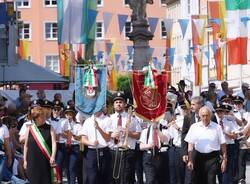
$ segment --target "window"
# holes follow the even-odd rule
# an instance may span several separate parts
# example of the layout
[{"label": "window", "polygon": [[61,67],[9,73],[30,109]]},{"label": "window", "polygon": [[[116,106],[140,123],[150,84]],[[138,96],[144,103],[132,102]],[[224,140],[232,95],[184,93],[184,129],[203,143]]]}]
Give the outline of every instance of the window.
[{"label": "window", "polygon": [[97,0],[97,7],[102,7],[103,5],[103,0]]},{"label": "window", "polygon": [[167,33],[164,21],[161,21],[161,38],[166,38],[167,34]]},{"label": "window", "polygon": [[18,27],[19,35],[19,39],[22,39],[31,40],[31,24],[29,23],[22,23],[24,24],[19,24],[19,29]]},{"label": "window", "polygon": [[45,23],[45,39],[48,40],[56,40],[57,38],[57,23],[53,22],[49,22]]},{"label": "window", "polygon": [[124,5],[129,5],[129,0],[124,0]]},{"label": "window", "polygon": [[57,4],[57,0],[45,0],[44,3],[45,6],[48,7],[55,7]]},{"label": "window", "polygon": [[104,35],[104,33],[103,30],[104,32],[103,23],[102,22],[96,22],[96,39],[103,39]]},{"label": "window", "polygon": [[129,34],[132,30],[132,26],[131,22],[126,22],[125,25],[125,38],[130,38],[128,36]]},{"label": "window", "polygon": [[17,4],[18,8],[30,8],[30,0],[18,0],[20,1],[16,1],[16,6]]},{"label": "window", "polygon": [[59,59],[58,55],[47,55],[45,58],[46,62],[45,60],[45,67],[55,72],[59,73]]},{"label": "window", "polygon": [[166,6],[166,0],[160,0],[162,6]]}]

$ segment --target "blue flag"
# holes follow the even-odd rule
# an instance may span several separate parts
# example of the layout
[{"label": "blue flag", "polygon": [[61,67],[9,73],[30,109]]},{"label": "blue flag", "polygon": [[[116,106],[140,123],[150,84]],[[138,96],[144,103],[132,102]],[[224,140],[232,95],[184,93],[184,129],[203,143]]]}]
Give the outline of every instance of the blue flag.
[{"label": "blue flag", "polygon": [[7,12],[6,3],[0,3],[0,24],[7,24]]},{"label": "blue flag", "polygon": [[88,70],[85,68],[76,67],[75,86],[75,102],[77,110],[90,115],[101,110],[105,106],[106,100],[106,82],[107,76],[106,67],[99,67],[96,72],[96,74],[98,82],[98,86],[95,90],[96,95],[92,96],[87,93],[85,88],[84,85],[84,73]]}]

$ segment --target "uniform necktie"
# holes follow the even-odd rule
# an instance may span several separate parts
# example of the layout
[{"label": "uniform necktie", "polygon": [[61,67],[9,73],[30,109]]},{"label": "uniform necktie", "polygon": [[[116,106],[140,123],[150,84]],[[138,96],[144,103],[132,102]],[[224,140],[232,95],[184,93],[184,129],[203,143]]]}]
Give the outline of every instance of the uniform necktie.
[{"label": "uniform necktie", "polygon": [[156,147],[159,148],[158,135],[158,129],[157,128],[153,128],[153,142]]},{"label": "uniform necktie", "polygon": [[118,116],[118,118],[117,127],[122,126],[122,118],[120,113]]},{"label": "uniform necktie", "polygon": [[223,122],[221,119],[219,122],[219,126],[220,125],[222,129],[224,129]]}]

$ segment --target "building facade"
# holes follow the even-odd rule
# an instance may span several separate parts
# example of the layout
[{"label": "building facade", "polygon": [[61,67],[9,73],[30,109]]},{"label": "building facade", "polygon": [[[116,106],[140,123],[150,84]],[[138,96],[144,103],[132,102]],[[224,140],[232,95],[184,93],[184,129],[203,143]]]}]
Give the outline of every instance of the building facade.
[{"label": "building facade", "polygon": [[[173,19],[173,25],[171,37],[171,42],[170,46],[175,48],[174,58],[174,62],[172,68],[172,83],[176,85],[178,81],[182,79],[186,80],[191,89],[197,94],[208,87],[208,83],[215,82],[220,88],[220,81],[216,81],[216,76],[215,61],[213,53],[212,48],[208,46],[213,42],[213,38],[209,26],[207,18],[208,12],[208,0],[167,0],[166,17],[168,19]],[[196,15],[203,16],[204,18],[204,46],[200,48],[202,55],[203,53],[202,66],[202,80],[200,86],[194,86],[195,76],[194,63],[193,58],[190,64],[185,61],[185,56],[190,54],[193,55],[192,47],[194,47],[192,43],[192,37],[193,39],[192,30],[192,16]],[[250,67],[250,59],[248,54],[248,64],[246,65],[228,65],[226,61],[227,57],[226,45],[224,44],[225,51],[224,56],[224,62],[225,78],[229,83],[229,87],[236,88],[240,86],[242,82],[246,82],[250,83],[250,76],[247,71],[249,71]],[[180,25],[181,24],[177,21],[181,19],[188,19],[189,21],[186,32],[185,37],[183,37]],[[248,53],[250,53],[250,39],[248,45]],[[210,53],[206,57],[205,53]],[[248,30],[248,36],[250,33]]]},{"label": "building facade", "polygon": [[[20,19],[23,23],[19,30],[19,35],[20,39],[27,40],[28,42],[29,57],[31,61],[42,66],[49,68],[54,71],[60,73],[57,38],[57,0],[17,0],[17,8],[21,13]],[[115,54],[120,54],[119,61],[117,61],[118,68],[123,68],[128,65],[132,58],[133,52],[128,52],[128,46],[132,46],[132,41],[129,40],[128,35],[132,28],[130,18],[131,11],[127,2],[127,0],[97,0],[97,6],[96,31],[95,54],[102,53],[101,59],[105,60],[109,59],[107,52],[106,43],[112,42],[115,50]],[[150,18],[157,18],[157,23],[154,34],[154,37],[150,44],[153,54],[153,58],[158,62],[162,62],[158,65],[164,65],[164,59],[166,36],[166,32],[163,21],[166,16],[166,3],[162,0],[155,0],[153,5],[147,5],[147,16]],[[127,15],[127,20],[120,34],[118,16]],[[108,27],[104,27],[104,16],[108,14],[112,16]]]}]

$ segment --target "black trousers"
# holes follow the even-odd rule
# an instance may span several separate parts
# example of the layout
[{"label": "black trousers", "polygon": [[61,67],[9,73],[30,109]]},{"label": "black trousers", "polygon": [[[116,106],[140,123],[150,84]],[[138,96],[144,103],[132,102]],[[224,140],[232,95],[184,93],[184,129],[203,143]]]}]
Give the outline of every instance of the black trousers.
[{"label": "black trousers", "polygon": [[[104,148],[98,149],[98,153],[96,149],[90,149],[88,148],[86,152],[85,159],[84,158],[85,162],[86,176],[86,180],[85,184],[100,184],[100,183],[104,184],[108,184],[109,182],[110,174],[110,170],[107,168],[110,168],[111,158],[110,152],[109,148]],[[99,156],[99,167],[98,169],[97,158],[97,153]]]},{"label": "black trousers", "polygon": [[194,168],[194,184],[216,184],[216,175],[218,171],[219,165],[219,159],[220,159],[219,155],[219,151],[213,151],[215,152],[207,153],[201,153],[197,152],[195,157]]},{"label": "black trousers", "polygon": [[135,170],[137,178],[137,184],[143,184],[143,151],[141,151],[139,147],[139,143],[137,143],[136,146],[135,150],[136,160]]},{"label": "black trousers", "polygon": [[[111,155],[112,159],[111,166],[111,173],[112,175],[110,184],[133,184],[135,179],[135,159],[136,161],[135,154],[135,150],[129,150],[125,150],[124,151],[118,150],[111,150]],[[115,165],[115,161],[116,159],[116,163]]]},{"label": "black trousers", "polygon": [[244,179],[245,181],[246,177],[246,162],[248,151],[248,149],[239,149],[238,165],[239,173],[238,179],[241,180],[239,179]]},{"label": "black trousers", "polygon": [[146,179],[146,184],[167,184],[169,183],[168,170],[168,152],[162,152],[158,153],[154,156],[151,155],[153,154],[146,152],[148,151],[144,151],[143,154],[143,169],[145,173]]},{"label": "black trousers", "polygon": [[168,151],[169,153],[169,172],[170,184],[184,184],[185,176],[185,164],[182,159],[182,148],[173,146],[171,146]]}]

